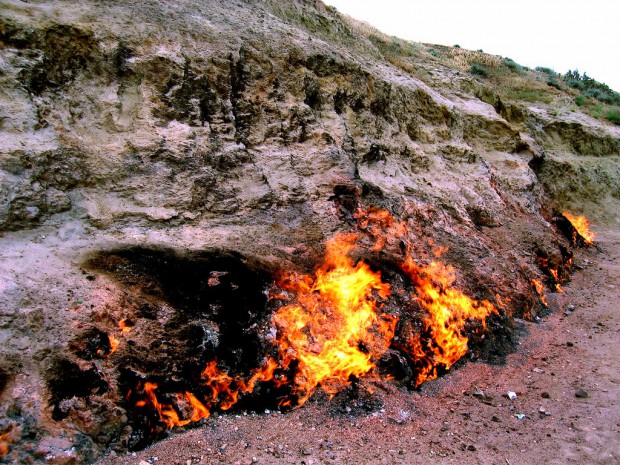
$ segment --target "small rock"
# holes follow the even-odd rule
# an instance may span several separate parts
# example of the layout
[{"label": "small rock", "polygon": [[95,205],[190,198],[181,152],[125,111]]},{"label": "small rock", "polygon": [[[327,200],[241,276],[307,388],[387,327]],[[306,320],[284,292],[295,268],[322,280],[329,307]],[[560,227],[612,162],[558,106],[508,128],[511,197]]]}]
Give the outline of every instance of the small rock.
[{"label": "small rock", "polygon": [[301,454],[305,456],[307,456],[311,455],[313,451],[312,448],[302,448],[301,450]]},{"label": "small rock", "polygon": [[576,308],[574,304],[571,303],[567,305],[566,310],[570,312],[573,312],[575,309]]},{"label": "small rock", "polygon": [[513,400],[517,398],[517,396],[516,392],[512,391],[508,391],[507,393],[507,397],[511,400]]},{"label": "small rock", "polygon": [[588,398],[589,396],[588,392],[581,388],[575,391],[575,397],[580,398]]},{"label": "small rock", "polygon": [[544,373],[544,370],[541,369],[537,367],[535,367],[532,371],[536,373]]},{"label": "small rock", "polygon": [[547,411],[543,406],[540,406],[538,412],[546,416],[551,416],[551,412]]},{"label": "small rock", "polygon": [[514,415],[516,416],[515,417],[519,419],[520,420],[522,420],[526,418],[526,415],[524,414],[518,413]]},{"label": "small rock", "polygon": [[498,417],[494,415],[491,418],[492,421],[495,422],[500,422],[500,421],[499,417]]},{"label": "small rock", "polygon": [[141,460],[138,465],[153,465],[150,462],[143,460]]},{"label": "small rock", "polygon": [[548,392],[544,391],[541,393],[541,397],[547,399],[551,398],[550,397],[550,394]]},{"label": "small rock", "polygon": [[475,446],[473,445],[468,445],[467,448],[468,451],[475,451],[477,450]]},{"label": "small rock", "polygon": [[485,395],[484,391],[476,387],[473,390],[472,395],[476,397],[484,397]]}]

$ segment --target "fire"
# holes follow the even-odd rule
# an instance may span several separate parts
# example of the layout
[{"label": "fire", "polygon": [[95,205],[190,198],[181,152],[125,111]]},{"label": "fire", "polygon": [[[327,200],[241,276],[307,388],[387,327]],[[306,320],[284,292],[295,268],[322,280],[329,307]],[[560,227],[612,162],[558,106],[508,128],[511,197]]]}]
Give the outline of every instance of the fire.
[{"label": "fire", "polygon": [[0,458],[1,458],[7,455],[9,451],[10,438],[9,435],[10,435],[10,431],[0,435]]},{"label": "fire", "polygon": [[[592,245],[596,234],[590,230],[588,220],[583,216],[579,216],[573,215],[567,212],[562,212],[563,216],[570,221],[573,226],[577,232],[584,240],[587,245]],[[576,243],[576,238],[573,238],[573,243]]]},{"label": "fire", "polygon": [[121,334],[125,334],[129,332],[133,329],[133,326],[128,323],[127,319],[123,319],[119,321],[119,325],[118,325],[121,330]]},{"label": "fire", "polygon": [[120,342],[114,335],[110,334],[111,335],[108,335],[110,347],[110,351],[108,355],[107,356],[111,355],[113,353],[117,350],[120,343]]},{"label": "fire", "polygon": [[540,299],[540,300],[545,307],[548,307],[548,303],[546,297],[544,293],[544,287],[541,281],[539,280],[533,279],[530,281],[536,292]]},{"label": "fire", "polygon": [[416,377],[416,387],[425,381],[438,377],[438,369],[448,369],[467,352],[468,337],[464,334],[466,325],[473,320],[479,321],[481,325],[480,331],[486,329],[485,319],[490,315],[498,312],[489,301],[477,301],[468,297],[458,290],[452,287],[456,279],[455,270],[451,267],[433,261],[427,266],[420,266],[415,263],[412,257],[408,256],[402,267],[415,285],[416,293],[413,297],[427,313],[423,318],[424,332],[412,334],[405,348],[415,363],[421,366]]},{"label": "fire", "polygon": [[[274,285],[270,295],[271,301],[281,305],[272,315],[274,355],[265,357],[262,365],[244,377],[230,374],[219,367],[216,359],[207,363],[193,392],[186,391],[173,394],[156,395],[158,384],[150,381],[140,382],[136,391],[128,394],[127,399],[140,409],[155,413],[166,427],[181,426],[207,418],[214,409],[227,410],[234,406],[242,395],[251,393],[259,383],[269,382],[272,386],[288,388],[278,404],[282,407],[302,406],[318,388],[333,395],[357,378],[374,375],[378,359],[391,347],[404,351],[416,371],[415,385],[436,377],[440,369],[447,370],[468,351],[469,333],[485,331],[485,318],[498,311],[490,302],[471,299],[454,287],[457,272],[452,267],[433,261],[426,265],[418,265],[410,251],[414,248],[408,243],[401,269],[415,289],[410,296],[410,308],[400,310],[407,318],[404,327],[418,320],[422,326],[421,331],[410,328],[405,342],[395,339],[398,317],[383,310],[392,293],[391,285],[382,280],[381,273],[362,260],[351,258],[369,236],[374,242],[370,250],[378,251],[395,239],[404,240],[408,232],[405,223],[398,222],[385,210],[370,209],[355,213],[360,233],[339,233],[327,241],[324,260],[309,274],[291,272],[283,274]],[[446,248],[436,247],[437,258]]]},{"label": "fire", "polygon": [[549,256],[543,251],[537,252],[538,256],[537,260],[540,268],[549,277],[549,287],[555,291],[560,293],[563,292],[562,283],[567,283],[570,279],[570,268],[572,267],[573,261],[572,254],[566,250],[562,250],[562,256]]},{"label": "fire", "polygon": [[293,392],[299,396],[299,404],[305,402],[319,384],[328,393],[333,394],[349,383],[351,377],[361,377],[371,372],[375,365],[372,359],[386,352],[394,335],[397,318],[380,313],[379,299],[384,300],[390,295],[390,286],[382,282],[380,273],[373,271],[363,260],[354,264],[348,255],[358,236],[350,234],[339,234],[327,243],[325,262],[316,271],[314,276],[292,274],[286,277],[280,285],[294,296],[295,303],[281,307],[274,315],[274,321],[279,333],[278,342],[280,356],[287,365],[293,360],[298,361],[298,370],[294,380]]}]

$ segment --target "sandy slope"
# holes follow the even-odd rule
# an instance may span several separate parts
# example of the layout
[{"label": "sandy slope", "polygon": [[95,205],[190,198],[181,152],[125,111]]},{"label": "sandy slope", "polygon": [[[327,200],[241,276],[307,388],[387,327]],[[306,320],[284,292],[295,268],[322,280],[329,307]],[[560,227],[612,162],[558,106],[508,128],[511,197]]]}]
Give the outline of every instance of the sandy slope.
[{"label": "sandy slope", "polygon": [[[504,366],[470,363],[433,382],[425,384],[419,393],[396,388],[390,381],[368,383],[375,392],[374,398],[384,402],[384,408],[371,413],[357,414],[355,408],[349,413],[347,407],[356,404],[338,399],[320,399],[292,412],[255,415],[223,415],[210,420],[205,427],[182,433],[173,433],[170,438],[142,452],[119,457],[107,456],[100,464],[138,464],[141,460],[162,464],[258,463],[269,464],[293,463],[300,464],[450,463],[467,464],[616,464],[620,459],[620,348],[618,344],[618,300],[620,296],[620,232],[606,231],[599,234],[599,249],[582,250],[577,257],[577,265],[582,267],[564,293],[551,296],[550,301],[556,312],[538,324],[524,323],[524,332],[518,352],[512,355]],[[505,396],[508,390],[517,391],[518,398],[512,402]],[[579,388],[587,393],[587,399],[575,396]],[[481,389],[486,397],[473,396],[475,389]],[[518,419],[515,415],[523,413],[526,418]],[[575,305],[571,314],[569,304]]]}]

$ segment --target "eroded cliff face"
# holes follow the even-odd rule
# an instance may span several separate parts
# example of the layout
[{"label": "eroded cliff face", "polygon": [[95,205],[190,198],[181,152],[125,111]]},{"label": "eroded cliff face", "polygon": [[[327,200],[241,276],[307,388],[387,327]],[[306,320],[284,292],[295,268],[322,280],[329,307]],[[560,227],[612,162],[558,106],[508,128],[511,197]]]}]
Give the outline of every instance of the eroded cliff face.
[{"label": "eroded cliff face", "polygon": [[[174,302],[149,310],[139,298],[127,273],[114,276],[115,263],[93,267],[92,259],[107,251],[140,250],[136,282],[144,284],[145,256],[160,266],[166,255],[205,262],[204,253],[229,254],[267,278],[283,269],[312,269],[321,254],[324,241],[338,231],[356,228],[352,216],[358,207],[381,207],[409,226],[410,238],[423,256],[439,245],[450,247],[443,259],[456,267],[460,285],[476,298],[502,303],[494,343],[480,341],[476,355],[499,361],[514,342],[512,317],[533,318],[544,308],[530,281],[541,277],[539,256],[565,260],[569,245],[552,225],[553,207],[590,208],[601,220],[615,221],[620,190],[620,130],[578,113],[555,116],[546,108],[501,101],[493,92],[462,72],[432,63],[419,63],[436,78],[423,80],[385,61],[369,37],[320,3],[300,0],[283,3],[266,1],[98,2],[1,2],[0,185],[1,272],[2,428],[12,431],[11,460],[43,460],[49,454],[88,462],[108,447],[135,447],[124,405],[122,367],[145,372],[184,353],[168,349],[154,356],[153,340],[171,345],[190,338],[179,328],[189,324],[205,345],[218,346],[222,323],[204,316],[180,316]],[[133,344],[123,344],[116,354],[96,350],[130,313],[136,330]],[[399,248],[393,247],[382,259],[395,259]],[[163,275],[150,273],[159,288]]]}]

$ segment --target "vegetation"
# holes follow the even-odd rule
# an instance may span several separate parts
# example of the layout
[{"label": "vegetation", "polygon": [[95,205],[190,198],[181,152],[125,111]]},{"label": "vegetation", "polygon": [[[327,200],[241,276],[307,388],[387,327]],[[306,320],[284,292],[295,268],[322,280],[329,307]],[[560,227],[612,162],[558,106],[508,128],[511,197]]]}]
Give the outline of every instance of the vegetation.
[{"label": "vegetation", "polygon": [[597,81],[587,75],[585,72],[581,75],[578,70],[569,70],[564,76],[563,78],[567,85],[580,91],[583,96],[592,98],[604,103],[615,105],[620,105],[620,94],[614,91],[605,84]]},{"label": "vegetation", "polygon": [[473,74],[478,75],[482,77],[486,77],[489,73],[487,68],[484,66],[477,63],[472,63],[470,68],[470,72]]},{"label": "vegetation", "polygon": [[[591,78],[585,73],[581,74],[577,70],[562,74],[549,67],[539,66],[533,69],[521,65],[510,58],[485,53],[481,50],[467,50],[456,44],[452,46],[434,45],[411,42],[387,35],[367,24],[340,16],[344,24],[367,38],[372,45],[372,49],[379,52],[386,61],[430,84],[436,82],[437,76],[449,69],[484,79],[484,84],[458,80],[460,86],[471,86],[472,90],[482,85],[493,101],[498,98],[505,103],[542,103],[554,106],[548,109],[550,114],[559,114],[567,109],[567,103],[574,102],[571,106],[571,111],[580,111],[598,119],[606,120],[618,125],[620,110],[620,94],[611,89],[606,85]],[[336,15],[340,13],[328,10]],[[308,28],[314,25],[304,24]]]},{"label": "vegetation", "polygon": [[547,67],[543,67],[537,66],[535,69],[536,71],[541,72],[547,74],[551,76],[555,76],[559,74],[552,69]]},{"label": "vegetation", "polygon": [[523,67],[510,58],[505,58],[503,62],[505,66],[509,68],[510,70],[518,73],[522,73],[523,71]]},{"label": "vegetation", "polygon": [[606,114],[607,119],[615,124],[620,125],[620,109],[615,109],[613,110],[608,110]]}]

